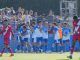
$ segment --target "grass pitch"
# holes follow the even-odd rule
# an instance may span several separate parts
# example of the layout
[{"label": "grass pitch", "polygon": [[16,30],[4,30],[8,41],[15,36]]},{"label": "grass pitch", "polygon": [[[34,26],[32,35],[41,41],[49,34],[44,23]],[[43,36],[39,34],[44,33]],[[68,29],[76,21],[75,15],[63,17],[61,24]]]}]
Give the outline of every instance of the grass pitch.
[{"label": "grass pitch", "polygon": [[39,53],[41,54],[37,53],[39,54],[33,53],[15,53],[13,57],[8,56],[11,54],[7,54],[5,53],[1,58],[0,56],[0,60],[80,60],[80,53],[79,52],[75,52],[73,56],[73,59],[68,59],[67,57],[69,54],[69,52],[61,54],[57,53],[52,53],[48,54],[50,53],[44,54],[46,53]]}]

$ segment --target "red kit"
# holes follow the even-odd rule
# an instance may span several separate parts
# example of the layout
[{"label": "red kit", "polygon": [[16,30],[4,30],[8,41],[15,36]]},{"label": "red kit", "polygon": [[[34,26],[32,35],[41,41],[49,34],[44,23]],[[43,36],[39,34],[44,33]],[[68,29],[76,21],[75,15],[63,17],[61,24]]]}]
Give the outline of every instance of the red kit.
[{"label": "red kit", "polygon": [[76,21],[74,19],[73,24],[73,40],[79,40],[80,42],[80,25],[77,24],[80,24],[79,22],[80,20]]},{"label": "red kit", "polygon": [[2,27],[2,31],[0,33],[1,34],[5,35],[4,36],[4,43],[5,45],[9,45],[9,41],[11,37],[12,33],[12,28],[9,24],[7,27],[3,26]]}]

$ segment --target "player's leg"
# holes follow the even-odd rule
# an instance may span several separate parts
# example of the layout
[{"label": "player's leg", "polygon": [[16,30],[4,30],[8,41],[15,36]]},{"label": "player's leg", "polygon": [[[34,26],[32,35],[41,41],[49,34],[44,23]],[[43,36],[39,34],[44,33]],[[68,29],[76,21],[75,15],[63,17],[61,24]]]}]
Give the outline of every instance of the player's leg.
[{"label": "player's leg", "polygon": [[72,44],[70,51],[70,56],[67,57],[71,59],[72,59],[72,57],[74,50],[76,42],[78,39],[78,35],[74,35],[73,34],[72,39],[73,37]]},{"label": "player's leg", "polygon": [[9,40],[8,39],[4,37],[4,47],[0,55],[1,57],[3,55],[4,51],[7,47],[5,47],[9,44]]},{"label": "player's leg", "polygon": [[18,38],[19,39],[18,42],[19,42],[17,48],[18,48],[18,52],[22,52],[23,50],[23,41],[20,35]]},{"label": "player's leg", "polygon": [[45,52],[47,52],[47,51],[48,39],[46,39],[45,42]]},{"label": "player's leg", "polygon": [[46,52],[47,50],[47,46],[48,42],[47,44],[48,39],[43,39],[43,52]]},{"label": "player's leg", "polygon": [[55,47],[57,53],[58,51],[59,41],[57,40],[55,40]]},{"label": "player's leg", "polygon": [[26,48],[28,45],[28,39],[26,38],[22,38],[21,45],[21,49],[22,53],[24,53],[26,49]]},{"label": "player's leg", "polygon": [[63,40],[63,51],[66,52],[66,40]]},{"label": "player's leg", "polygon": [[15,52],[20,52],[21,48],[20,50],[21,46],[19,45],[21,45],[19,41],[18,44],[16,48]]},{"label": "player's leg", "polygon": [[[69,40],[63,40],[63,51],[65,52],[69,51],[67,50],[71,48],[70,47]],[[69,47],[68,49],[66,48]]]},{"label": "player's leg", "polygon": [[72,59],[72,57],[74,50],[76,42],[76,40],[73,40],[72,42],[72,46],[70,52],[70,56],[68,58]]},{"label": "player's leg", "polygon": [[42,51],[42,39],[44,38],[40,37],[37,37],[37,51],[40,52]]},{"label": "player's leg", "polygon": [[4,52],[7,47],[8,44],[6,43],[4,43],[4,47],[1,52],[0,56],[2,56]]},{"label": "player's leg", "polygon": [[43,38],[41,37],[38,39],[40,40],[39,44],[40,42],[39,51],[42,52],[43,50]]},{"label": "player's leg", "polygon": [[37,52],[37,42],[36,38],[32,38],[32,42],[33,48],[33,52]]},{"label": "player's leg", "polygon": [[70,49],[70,41],[71,40],[67,39],[65,45],[66,43],[66,51],[69,51]]},{"label": "player's leg", "polygon": [[60,44],[59,42],[60,49],[60,53],[63,53],[64,49],[63,51],[63,43],[62,39],[59,39]]},{"label": "player's leg", "polygon": [[39,52],[40,52],[40,48],[41,44],[40,41],[40,37],[37,37],[37,40],[36,45],[37,43],[36,47],[36,51]]},{"label": "player's leg", "polygon": [[23,44],[23,52],[28,52],[28,38],[24,38],[23,41],[24,41]]},{"label": "player's leg", "polygon": [[34,38],[31,39],[32,51],[35,52],[35,45]]},{"label": "player's leg", "polygon": [[22,49],[23,47],[23,53],[26,52],[26,42],[24,40],[23,44]]},{"label": "player's leg", "polygon": [[5,48],[6,47],[4,47],[1,52],[0,55],[1,57],[3,55]]},{"label": "player's leg", "polygon": [[7,47],[11,54],[10,56],[14,56],[13,49],[9,47],[11,46],[7,45],[6,44],[6,49]]},{"label": "player's leg", "polygon": [[23,49],[24,45],[24,41],[21,41],[21,52],[24,52],[24,47]]},{"label": "player's leg", "polygon": [[31,46],[29,40],[30,42],[30,38],[27,38],[25,39],[26,41],[25,40],[28,52],[31,52]]},{"label": "player's leg", "polygon": [[21,52],[21,40],[20,36],[17,36],[18,44],[16,50],[16,52]]}]

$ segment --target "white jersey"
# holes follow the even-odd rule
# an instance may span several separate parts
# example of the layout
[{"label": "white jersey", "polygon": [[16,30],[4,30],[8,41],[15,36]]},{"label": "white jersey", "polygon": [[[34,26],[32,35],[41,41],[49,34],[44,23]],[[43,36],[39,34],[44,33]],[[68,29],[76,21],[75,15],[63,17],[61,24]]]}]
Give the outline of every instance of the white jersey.
[{"label": "white jersey", "polygon": [[35,33],[37,38],[38,37],[42,37],[43,36],[42,33],[44,33],[40,31],[39,28],[36,28]]},{"label": "white jersey", "polygon": [[56,25],[54,28],[54,40],[56,40],[60,39],[58,29],[59,29]]},{"label": "white jersey", "polygon": [[59,33],[60,32],[56,31],[54,37],[55,41],[56,40],[60,39]]},{"label": "white jersey", "polygon": [[30,30],[28,29],[24,32],[22,29],[21,33],[22,35],[21,34],[22,39],[26,38],[30,38]]},{"label": "white jersey", "polygon": [[30,30],[27,30],[28,34],[27,34],[24,36],[22,37],[26,38],[30,38]]},{"label": "white jersey", "polygon": [[43,39],[48,39],[48,33],[43,32]]}]

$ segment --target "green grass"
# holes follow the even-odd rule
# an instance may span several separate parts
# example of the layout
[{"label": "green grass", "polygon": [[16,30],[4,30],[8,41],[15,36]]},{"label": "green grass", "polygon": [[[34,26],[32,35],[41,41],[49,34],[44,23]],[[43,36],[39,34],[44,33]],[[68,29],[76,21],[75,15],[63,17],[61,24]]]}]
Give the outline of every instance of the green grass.
[{"label": "green grass", "polygon": [[[66,53],[61,54],[57,53],[45,54],[46,53],[38,54],[32,53],[34,54],[26,53],[25,54],[19,53],[14,53],[16,54],[12,57],[8,56],[11,54],[4,54],[1,58],[0,56],[0,60],[69,60],[70,59],[66,58],[69,54],[68,52]],[[78,60],[79,60],[80,54],[79,56],[80,53],[79,52],[75,52],[73,56],[73,59],[72,58],[71,60]]]}]

